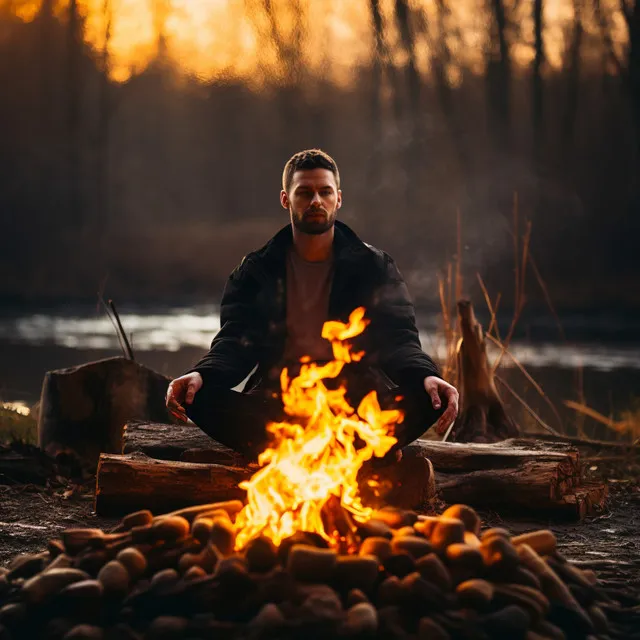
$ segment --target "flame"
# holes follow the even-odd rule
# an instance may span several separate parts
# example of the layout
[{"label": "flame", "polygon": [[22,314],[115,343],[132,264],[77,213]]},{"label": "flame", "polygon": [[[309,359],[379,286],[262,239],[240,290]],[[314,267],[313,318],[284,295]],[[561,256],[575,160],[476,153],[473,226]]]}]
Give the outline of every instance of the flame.
[{"label": "flame", "polygon": [[363,332],[368,323],[364,317],[365,309],[360,307],[351,312],[348,324],[332,321],[324,323],[322,337],[331,341],[334,360],[322,366],[307,362],[302,365],[300,375],[290,380],[287,368],[281,372],[282,401],[290,421],[269,424],[267,428],[273,437],[273,443],[259,457],[259,463],[264,466],[249,479],[239,484],[247,493],[247,504],[236,518],[236,548],[241,549],[252,539],[261,535],[268,537],[277,545],[285,538],[299,531],[315,532],[335,545],[337,532],[326,532],[321,512],[328,501],[338,499],[342,507],[358,521],[364,521],[370,517],[372,510],[364,506],[359,495],[357,475],[363,463],[374,456],[383,457],[398,440],[392,435],[394,426],[404,418],[400,410],[381,410],[375,390],[367,393],[355,412],[345,397],[346,388],[328,389],[322,381],[337,378],[346,363],[360,360],[364,354],[351,352],[349,340]]}]

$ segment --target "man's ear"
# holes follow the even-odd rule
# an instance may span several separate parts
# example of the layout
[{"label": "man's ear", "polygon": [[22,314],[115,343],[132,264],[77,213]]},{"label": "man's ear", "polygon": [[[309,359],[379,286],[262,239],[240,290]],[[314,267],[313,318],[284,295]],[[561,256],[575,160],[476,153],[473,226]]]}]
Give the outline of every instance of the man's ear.
[{"label": "man's ear", "polygon": [[288,210],[289,210],[290,206],[290,202],[287,194],[285,190],[282,190],[280,194],[280,200],[282,207]]},{"label": "man's ear", "polygon": [[338,193],[336,209],[340,209],[342,205],[342,191],[340,190],[338,190],[337,195]]}]

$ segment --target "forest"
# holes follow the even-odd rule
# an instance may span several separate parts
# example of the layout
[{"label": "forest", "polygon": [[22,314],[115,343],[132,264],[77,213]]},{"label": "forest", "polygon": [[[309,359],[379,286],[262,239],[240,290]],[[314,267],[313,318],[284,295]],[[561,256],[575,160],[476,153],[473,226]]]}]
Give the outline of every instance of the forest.
[{"label": "forest", "polygon": [[[364,239],[396,256],[418,305],[433,305],[437,299],[437,273],[455,256],[458,232],[472,294],[477,293],[474,272],[481,272],[491,292],[502,291],[507,306],[511,295],[513,211],[522,225],[531,220],[531,251],[559,309],[635,309],[640,303],[640,263],[635,254],[640,227],[640,7],[631,0],[463,0],[356,0],[352,1],[234,0],[213,3],[170,0],[1,0],[0,5],[0,212],[1,218],[0,295],[9,305],[93,299],[101,289],[121,301],[159,304],[217,300],[228,273],[248,251],[262,245],[288,219],[277,202],[282,166],[300,148],[321,147],[333,155],[341,168],[345,198],[342,216]],[[532,291],[531,304],[544,302]]]}]

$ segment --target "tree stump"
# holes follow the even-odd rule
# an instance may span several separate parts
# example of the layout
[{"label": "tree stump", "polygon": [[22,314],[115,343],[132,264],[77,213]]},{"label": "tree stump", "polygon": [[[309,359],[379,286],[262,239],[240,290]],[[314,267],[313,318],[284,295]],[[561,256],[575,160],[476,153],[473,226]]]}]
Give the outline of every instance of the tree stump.
[{"label": "tree stump", "polygon": [[507,414],[496,387],[492,368],[488,361],[482,327],[476,319],[471,302],[462,299],[458,304],[458,317],[462,340],[459,352],[461,410],[450,436],[450,440],[456,442],[470,442],[485,443],[496,442],[509,438],[517,437],[520,433],[519,428]]},{"label": "tree stump", "polygon": [[165,404],[165,397],[169,379],[162,375],[133,361],[117,357],[84,364],[76,367],[46,372],[42,387],[38,425],[38,445],[53,457],[61,453],[69,453],[78,457],[84,463],[95,468],[101,452],[121,453],[123,445],[123,428],[131,420],[149,420],[166,423],[169,419]]}]

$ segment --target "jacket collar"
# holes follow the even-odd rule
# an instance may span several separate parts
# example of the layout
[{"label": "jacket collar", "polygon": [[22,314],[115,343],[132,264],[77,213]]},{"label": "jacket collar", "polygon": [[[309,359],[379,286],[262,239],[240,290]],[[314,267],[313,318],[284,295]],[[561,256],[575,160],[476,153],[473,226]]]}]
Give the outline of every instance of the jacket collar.
[{"label": "jacket collar", "polygon": [[[349,226],[342,222],[335,220],[334,243],[334,253],[337,260],[341,260],[363,251],[367,252],[367,246]],[[269,242],[256,252],[256,256],[264,260],[270,264],[284,262],[287,249],[293,244],[293,235],[291,224],[288,224],[273,236]]]}]

